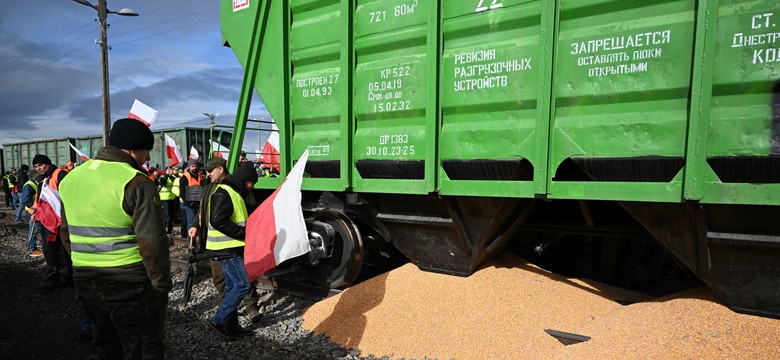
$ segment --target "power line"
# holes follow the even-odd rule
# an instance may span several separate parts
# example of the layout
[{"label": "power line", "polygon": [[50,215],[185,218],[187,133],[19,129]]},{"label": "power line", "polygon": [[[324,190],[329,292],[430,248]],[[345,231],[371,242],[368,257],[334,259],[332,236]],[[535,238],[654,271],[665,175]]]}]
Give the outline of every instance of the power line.
[{"label": "power line", "polygon": [[[144,16],[155,13],[168,8],[181,4],[189,2],[191,0],[183,0],[178,2],[159,8],[148,11],[149,12],[145,11],[143,13]],[[160,3],[156,1],[150,1],[136,7],[136,8],[141,9],[142,9],[144,5],[151,3]],[[118,19],[120,20],[113,22],[116,24],[130,19]]]},{"label": "power line", "polygon": [[[200,21],[176,27],[176,28],[165,31],[154,33],[133,39],[113,44],[112,46],[121,45],[148,38],[165,34],[170,32],[200,24],[220,18],[218,14],[217,16],[208,18]],[[86,54],[82,56],[73,58],[63,63],[59,63],[59,61],[70,56],[71,55],[88,46],[94,44],[90,42],[64,55],[52,60],[50,59],[42,59],[51,63],[56,63],[62,64],[85,57],[93,54]],[[25,72],[23,72],[11,77],[11,80],[15,80],[33,74],[38,70],[32,69]],[[203,13],[216,8],[209,8],[193,14],[183,16],[171,21],[176,21]],[[112,38],[117,36],[130,34],[134,30],[120,35],[112,36]],[[147,28],[153,27],[165,23],[153,24]],[[81,40],[77,37],[76,39],[69,41],[68,44],[76,40]],[[78,28],[80,29],[92,23],[90,23]],[[39,67],[44,65],[38,64]]]},{"label": "power line", "polygon": [[142,28],[131,30],[127,32],[114,35],[110,37],[115,38],[127,35],[133,33],[162,25],[170,24],[175,21],[194,16],[201,14],[206,12],[215,10],[217,8],[208,8],[198,12],[186,15],[180,17],[155,24],[147,26]]},{"label": "power line", "polygon": [[193,23],[187,25],[179,26],[177,28],[145,36],[122,42],[116,43],[114,44],[115,46],[125,44],[144,39],[151,37],[157,36],[175,31],[185,28],[204,23],[210,21],[214,20],[219,19],[219,14],[217,16]]},{"label": "power line", "polygon": [[[85,24],[71,31],[57,39],[47,43],[42,47],[48,47],[53,45],[57,42],[67,37],[75,32],[85,28],[86,27],[91,25],[95,22],[93,21]],[[79,37],[77,37],[72,40],[65,43],[60,44],[42,53],[42,55],[46,54],[51,53],[55,50],[64,46],[71,43],[76,40],[79,40]],[[0,65],[2,67],[6,67],[11,64],[15,62],[19,61],[25,58],[25,56],[21,55]]]},{"label": "power line", "polygon": [[[48,61],[50,63],[57,63],[62,64],[78,59],[85,57],[88,55],[95,55],[90,53],[85,54],[79,57],[71,59],[63,63],[59,63],[59,61],[87,47],[87,46],[94,45],[94,43],[88,43],[54,60],[44,59],[44,61]],[[37,66],[31,69],[10,77],[9,80],[17,80],[20,78],[26,77],[34,74],[38,72],[38,67],[42,67],[42,64],[33,64]]]}]

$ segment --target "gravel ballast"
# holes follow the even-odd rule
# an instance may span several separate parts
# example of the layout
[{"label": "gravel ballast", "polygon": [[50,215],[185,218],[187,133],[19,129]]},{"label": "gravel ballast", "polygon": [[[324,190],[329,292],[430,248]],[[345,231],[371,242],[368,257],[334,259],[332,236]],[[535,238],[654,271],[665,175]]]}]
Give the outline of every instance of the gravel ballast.
[{"label": "gravel ballast", "polygon": [[[240,316],[241,324],[256,329],[254,336],[231,341],[223,340],[208,328],[205,322],[217,309],[216,291],[206,275],[197,276],[188,308],[183,306],[183,272],[173,268],[174,287],[169,296],[169,305],[166,322],[166,358],[171,359],[361,359],[358,350],[345,348],[333,342],[324,335],[312,333],[301,328],[301,311],[313,303],[308,300],[267,291],[261,293],[261,311],[265,314],[260,324],[250,324],[245,316]],[[27,255],[25,238],[27,230],[27,224],[12,225],[13,217],[10,208],[2,207],[0,211],[0,268],[4,281],[0,281],[0,342],[0,359],[87,359],[90,352],[90,344],[78,340],[79,313],[74,288],[61,288],[51,291],[37,289],[45,274],[43,257],[31,257]]]},{"label": "gravel ballast", "polygon": [[[706,288],[697,288],[660,299],[590,281],[562,277],[539,268],[505,251],[468,278],[424,272],[409,264],[356,285],[335,296],[317,303],[306,299],[265,290],[261,292],[261,311],[265,314],[260,324],[251,324],[241,315],[242,325],[255,328],[255,336],[227,342],[208,329],[204,322],[217,308],[216,291],[204,273],[197,276],[189,306],[183,306],[183,272],[174,268],[174,288],[169,297],[169,308],[166,323],[166,357],[170,359],[551,359],[627,358],[646,359],[707,358],[773,359],[780,353],[780,320],[733,313]],[[83,359],[88,357],[90,345],[77,339],[78,309],[73,288],[44,291],[37,288],[44,276],[43,257],[29,257],[25,248],[26,225],[13,225],[10,209],[0,208],[0,267],[4,280],[0,284],[0,358],[19,359]],[[545,332],[545,328],[592,337],[588,341],[566,346]],[[174,256],[181,256],[181,249],[177,249]]]}]

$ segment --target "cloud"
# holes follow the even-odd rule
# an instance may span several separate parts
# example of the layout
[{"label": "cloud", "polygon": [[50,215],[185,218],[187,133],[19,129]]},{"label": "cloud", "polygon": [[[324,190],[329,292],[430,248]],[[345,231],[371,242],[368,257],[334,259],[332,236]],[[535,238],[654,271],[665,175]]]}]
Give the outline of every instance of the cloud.
[{"label": "cloud", "polygon": [[[58,138],[100,134],[102,130],[102,105],[100,48],[95,42],[98,32],[94,10],[70,1],[31,2],[17,1],[0,1],[0,79],[4,80],[0,92],[0,144],[47,138]],[[159,123],[164,124],[204,121],[201,112],[235,113],[243,72],[231,50],[221,46],[217,5],[211,0],[191,0],[186,3],[148,2],[140,5],[128,0],[112,0],[110,9],[132,7],[142,15],[138,17],[109,16],[109,63],[111,94],[111,115],[114,120],[126,116],[134,99],[138,99],[160,111]],[[262,112],[265,107],[258,101]]]}]

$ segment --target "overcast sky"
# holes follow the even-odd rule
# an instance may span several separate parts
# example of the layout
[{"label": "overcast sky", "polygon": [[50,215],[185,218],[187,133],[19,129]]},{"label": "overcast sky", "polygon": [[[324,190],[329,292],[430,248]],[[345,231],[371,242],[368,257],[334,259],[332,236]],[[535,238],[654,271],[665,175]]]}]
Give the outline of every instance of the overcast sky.
[{"label": "overcast sky", "polygon": [[[218,0],[108,0],[108,9],[115,11],[127,7],[139,13],[139,17],[128,17],[112,14],[108,15],[109,63],[112,122],[127,115],[134,100],[138,99],[160,112],[152,130],[184,126],[207,127],[210,119],[201,113],[219,113],[217,123],[233,124],[243,72],[231,49],[222,46],[220,40]],[[100,63],[99,29],[96,10],[69,0],[0,0],[0,144],[21,142],[33,140],[102,134],[101,76]],[[250,117],[269,117],[261,101],[253,101]],[[88,0],[95,5],[98,0]]]}]

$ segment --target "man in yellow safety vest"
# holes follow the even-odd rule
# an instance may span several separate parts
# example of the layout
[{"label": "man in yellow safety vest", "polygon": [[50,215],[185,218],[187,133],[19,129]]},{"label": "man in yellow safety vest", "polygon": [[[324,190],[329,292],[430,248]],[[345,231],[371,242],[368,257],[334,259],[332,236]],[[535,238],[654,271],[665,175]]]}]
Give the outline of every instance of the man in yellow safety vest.
[{"label": "man in yellow safety vest", "polygon": [[62,237],[71,254],[78,297],[87,318],[93,322],[94,358],[104,359],[133,358],[155,359],[164,357],[165,319],[169,292],[171,288],[169,245],[164,226],[160,199],[157,188],[140,166],[148,159],[154,144],[154,136],[146,125],[134,119],[125,118],[116,121],[110,131],[109,144],[100,149],[96,157],[75,168],[60,184],[62,204]]},{"label": "man in yellow safety vest", "polygon": [[[238,319],[238,308],[252,288],[245,269],[243,260],[244,242],[248,212],[244,199],[248,190],[247,183],[257,183],[257,174],[253,171],[238,171],[232,175],[227,172],[225,159],[212,157],[207,163],[205,168],[213,185],[208,187],[203,199],[206,209],[201,209],[202,223],[198,224],[205,234],[205,248],[213,260],[218,260],[224,274],[225,290],[223,302],[207,324],[219,335],[228,339],[234,339],[240,336],[249,336],[253,334],[253,330],[240,327]],[[198,232],[198,227],[190,227],[189,234],[194,237]],[[203,235],[200,248],[203,249]],[[254,305],[258,301],[254,298]]]}]

